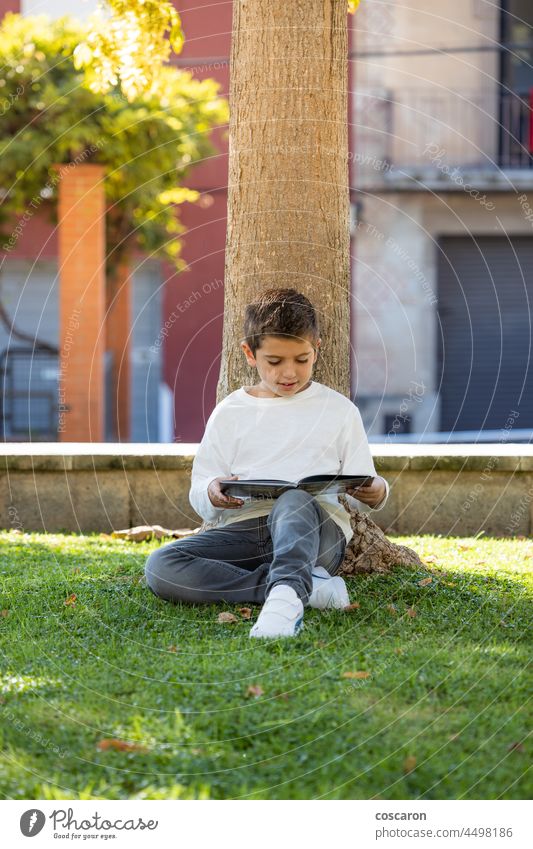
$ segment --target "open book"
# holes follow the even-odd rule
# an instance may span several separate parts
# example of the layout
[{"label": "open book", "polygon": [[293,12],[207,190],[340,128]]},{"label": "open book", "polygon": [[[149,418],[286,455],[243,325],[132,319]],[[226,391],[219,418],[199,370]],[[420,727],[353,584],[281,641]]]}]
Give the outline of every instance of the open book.
[{"label": "open book", "polygon": [[296,482],[281,480],[262,480],[252,479],[224,480],[220,481],[220,487],[223,492],[233,497],[250,497],[260,499],[275,499],[287,490],[296,489],[301,489],[313,495],[320,494],[327,494],[344,493],[349,489],[361,486],[370,486],[373,480],[373,476],[327,475],[316,475],[303,478]]}]

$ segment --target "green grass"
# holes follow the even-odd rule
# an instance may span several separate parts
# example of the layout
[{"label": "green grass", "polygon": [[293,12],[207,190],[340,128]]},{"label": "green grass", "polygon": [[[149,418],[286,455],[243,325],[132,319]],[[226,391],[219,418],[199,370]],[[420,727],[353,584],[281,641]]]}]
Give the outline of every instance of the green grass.
[{"label": "green grass", "polygon": [[[0,794],[7,798],[163,798],[336,798],[431,799],[454,798],[528,798],[533,790],[526,771],[532,759],[528,719],[530,643],[526,640],[532,590],[533,540],[467,540],[424,537],[397,540],[415,547],[429,563],[429,571],[400,569],[387,576],[361,576],[349,581],[350,594],[361,606],[350,612],[307,610],[304,629],[297,639],[272,643],[248,640],[249,625],[231,605],[202,606],[168,605],[155,598],[143,584],[143,563],[156,543],[134,544],[97,536],[0,533],[0,739]],[[112,738],[138,745],[134,751],[99,750],[99,740]],[[238,624],[218,624],[217,614],[226,608],[239,616]],[[369,672],[367,679],[342,678],[349,671]],[[261,687],[261,695],[247,694],[249,686]],[[64,604],[75,593],[75,605]]]}]

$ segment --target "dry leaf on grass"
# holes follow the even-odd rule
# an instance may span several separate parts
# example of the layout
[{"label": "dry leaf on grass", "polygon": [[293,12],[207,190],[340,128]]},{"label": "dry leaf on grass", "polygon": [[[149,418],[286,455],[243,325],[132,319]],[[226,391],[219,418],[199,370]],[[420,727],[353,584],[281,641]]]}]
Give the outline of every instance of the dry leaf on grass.
[{"label": "dry leaf on grass", "polygon": [[176,653],[178,650],[176,646],[174,645],[169,645],[167,649],[168,652],[172,653]]},{"label": "dry leaf on grass", "polygon": [[411,755],[405,758],[403,765],[403,770],[406,775],[411,772],[415,769],[417,764],[417,760],[415,756]]},{"label": "dry leaf on grass", "polygon": [[348,605],[344,607],[344,611],[349,612],[354,610],[358,610],[360,608],[360,604],[359,602],[355,602],[353,603]]},{"label": "dry leaf on grass", "polygon": [[2,609],[0,612],[0,616],[4,617],[4,618],[8,616],[10,612],[8,609]]},{"label": "dry leaf on grass", "polygon": [[417,615],[417,613],[415,609],[411,607],[409,608],[408,608],[406,612],[407,616],[411,618],[415,618]]},{"label": "dry leaf on grass", "polygon": [[432,577],[426,577],[418,582],[418,586],[423,587],[428,585],[432,583]]},{"label": "dry leaf on grass", "polygon": [[238,609],[240,610],[238,611],[242,618],[247,620],[251,618],[252,614],[252,609],[248,607],[243,607]]},{"label": "dry leaf on grass", "polygon": [[231,623],[236,623],[238,620],[236,616],[230,612],[224,611],[219,614],[217,618],[217,622],[222,624]]},{"label": "dry leaf on grass", "polygon": [[246,697],[252,697],[257,698],[264,695],[264,691],[260,685],[249,685],[246,691]]},{"label": "dry leaf on grass", "polygon": [[64,600],[64,604],[67,606],[73,606],[76,604],[76,600],[77,598],[76,594],[72,593]]},{"label": "dry leaf on grass", "polygon": [[371,673],[367,671],[349,671],[342,673],[342,678],[363,680],[369,678]]},{"label": "dry leaf on grass", "polygon": [[115,751],[134,752],[145,753],[149,750],[140,744],[125,741],[113,738],[109,738],[100,740],[97,745],[97,750],[104,751],[111,750]]},{"label": "dry leaf on grass", "polygon": [[386,608],[390,614],[395,615],[397,614],[397,609],[394,604],[388,604]]},{"label": "dry leaf on grass", "polygon": [[126,539],[135,542],[139,542],[152,539],[152,537],[156,539],[161,539],[167,537],[180,539],[191,535],[195,532],[191,529],[175,529],[175,530],[164,528],[159,525],[144,525],[115,531],[110,535],[117,539]]}]

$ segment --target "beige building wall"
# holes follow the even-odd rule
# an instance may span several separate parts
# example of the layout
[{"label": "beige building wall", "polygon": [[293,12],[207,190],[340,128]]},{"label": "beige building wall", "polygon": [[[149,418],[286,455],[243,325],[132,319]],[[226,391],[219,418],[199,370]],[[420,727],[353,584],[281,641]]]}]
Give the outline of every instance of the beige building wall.
[{"label": "beige building wall", "polygon": [[[486,49],[479,52],[428,53],[432,47],[438,51],[477,47],[492,48],[498,45],[500,12],[497,4],[490,5],[477,0],[452,0],[445,4],[429,3],[425,0],[413,0],[408,4],[363,3],[357,14],[355,49],[362,58],[354,62],[355,88],[355,148],[360,154],[369,153],[379,160],[392,160],[397,167],[430,164],[434,149],[427,151],[429,144],[441,148],[447,161],[451,162],[460,157],[464,163],[481,164],[494,159],[498,141],[497,93],[498,89],[499,55],[497,50]],[[361,179],[376,184],[374,169],[369,163],[361,162]]]},{"label": "beige building wall", "polygon": [[[406,51],[498,45],[500,8],[477,0],[451,0],[446,4],[413,0],[408,4],[362,3],[357,15],[356,50],[361,57],[354,62],[353,120],[354,190],[353,288],[354,344],[352,391],[371,435],[385,433],[384,418],[403,409],[412,419],[414,432],[439,430],[440,411],[437,389],[437,267],[439,238],[448,235],[533,234],[532,224],[525,219],[511,179],[495,167],[499,136],[498,121],[499,52],[495,50],[429,55],[398,55]],[[456,168],[479,191],[468,194],[450,173]],[[386,58],[374,54],[385,52],[395,53]]]},{"label": "beige building wall", "polygon": [[400,192],[365,197],[361,219],[356,228],[353,289],[355,322],[355,352],[352,370],[354,392],[366,425],[373,434],[383,433],[383,418],[385,414],[395,415],[403,402],[412,418],[414,432],[433,432],[439,429],[439,401],[437,393],[437,267],[439,251],[438,239],[445,236],[494,235],[533,235],[533,222],[527,220],[515,193],[506,192],[487,194],[487,204],[493,204],[495,209],[490,211],[464,192],[442,193],[413,193]]}]

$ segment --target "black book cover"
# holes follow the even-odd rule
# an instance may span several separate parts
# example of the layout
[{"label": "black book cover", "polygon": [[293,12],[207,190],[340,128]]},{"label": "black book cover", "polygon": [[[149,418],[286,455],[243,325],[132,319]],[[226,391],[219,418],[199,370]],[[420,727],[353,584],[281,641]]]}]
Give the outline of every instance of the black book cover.
[{"label": "black book cover", "polygon": [[258,499],[275,499],[287,490],[294,489],[301,489],[313,495],[322,494],[333,494],[344,493],[348,490],[361,486],[370,486],[373,480],[373,476],[333,475],[316,475],[303,478],[296,482],[273,479],[255,479],[221,480],[220,485],[221,491],[233,497],[250,497]]}]

